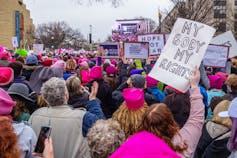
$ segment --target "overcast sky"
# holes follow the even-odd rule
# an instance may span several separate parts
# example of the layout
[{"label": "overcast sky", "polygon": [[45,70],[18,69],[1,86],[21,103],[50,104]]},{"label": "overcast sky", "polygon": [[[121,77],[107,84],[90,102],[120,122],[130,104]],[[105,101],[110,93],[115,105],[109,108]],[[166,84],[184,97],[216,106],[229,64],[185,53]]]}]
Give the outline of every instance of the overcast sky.
[{"label": "overcast sky", "polygon": [[79,5],[76,1],[78,0],[24,0],[27,7],[31,12],[31,16],[36,27],[38,24],[56,21],[65,21],[74,28],[80,29],[86,39],[89,32],[89,25],[93,25],[93,40],[97,42],[100,38],[100,41],[106,40],[107,36],[111,34],[111,29],[113,22],[117,19],[125,19],[134,18],[140,16],[151,18],[157,22],[158,20],[157,13],[159,7],[161,10],[166,9],[170,9],[170,5],[168,0],[124,0],[123,5],[117,8],[110,7],[112,5],[107,3],[99,4],[95,4],[91,6],[85,3],[84,5]]}]

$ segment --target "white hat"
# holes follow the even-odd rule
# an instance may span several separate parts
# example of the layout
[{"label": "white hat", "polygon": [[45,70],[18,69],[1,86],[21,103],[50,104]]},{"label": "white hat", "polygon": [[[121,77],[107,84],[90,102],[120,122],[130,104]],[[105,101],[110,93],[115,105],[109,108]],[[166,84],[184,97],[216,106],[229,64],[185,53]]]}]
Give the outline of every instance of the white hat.
[{"label": "white hat", "polygon": [[237,98],[233,99],[228,109],[228,111],[224,111],[219,113],[219,115],[218,113],[219,117],[230,117],[237,118]]}]

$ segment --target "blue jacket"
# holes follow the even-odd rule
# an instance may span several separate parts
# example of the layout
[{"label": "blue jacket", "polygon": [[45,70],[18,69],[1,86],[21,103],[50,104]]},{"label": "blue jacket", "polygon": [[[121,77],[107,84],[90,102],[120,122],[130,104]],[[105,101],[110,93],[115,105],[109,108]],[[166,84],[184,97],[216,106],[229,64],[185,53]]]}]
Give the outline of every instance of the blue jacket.
[{"label": "blue jacket", "polygon": [[100,106],[100,101],[97,99],[89,101],[87,103],[87,111],[84,116],[83,119],[83,123],[82,128],[83,136],[86,137],[88,131],[93,125],[96,121],[100,119],[105,119],[104,114]]},{"label": "blue jacket", "polygon": [[152,95],[156,96],[158,102],[162,102],[165,98],[165,94],[159,90],[157,86],[149,88],[146,90],[152,94]]}]

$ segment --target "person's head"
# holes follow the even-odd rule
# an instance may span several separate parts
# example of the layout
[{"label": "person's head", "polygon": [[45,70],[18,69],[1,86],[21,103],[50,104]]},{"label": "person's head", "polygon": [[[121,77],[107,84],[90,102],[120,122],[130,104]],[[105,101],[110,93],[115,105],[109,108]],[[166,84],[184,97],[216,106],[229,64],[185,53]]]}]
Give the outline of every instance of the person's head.
[{"label": "person's head", "polygon": [[172,113],[166,105],[162,103],[158,104],[155,104],[150,106],[146,111],[142,120],[140,131],[145,131],[143,130],[150,132],[164,140],[171,148],[177,152],[183,152],[187,147],[186,143],[183,147],[176,145],[175,146],[172,142],[173,137],[178,133],[179,129],[179,128],[173,117]]},{"label": "person's head", "polygon": [[26,65],[31,66],[38,65],[39,62],[37,57],[34,55],[30,55],[26,57]]},{"label": "person's head", "polygon": [[225,83],[227,86],[228,91],[232,93],[237,93],[237,75],[233,74],[230,74],[227,79]]},{"label": "person's head", "polygon": [[141,123],[143,115],[148,107],[147,103],[145,103],[144,98],[144,93],[142,89],[130,88],[128,88],[123,91],[123,96],[125,101],[120,106],[117,111],[116,110],[112,117],[112,118],[120,123],[121,127],[125,133],[127,139],[130,135],[131,135],[137,132]]},{"label": "person's head", "polygon": [[101,66],[94,66],[90,71],[90,79],[93,80],[98,80],[103,78],[103,74]]},{"label": "person's head", "polygon": [[0,157],[3,158],[20,158],[20,153],[17,142],[18,142],[18,139],[16,134],[15,133],[10,120],[8,118],[0,116],[0,150]]},{"label": "person's head", "polygon": [[63,61],[63,60],[59,60],[57,61],[52,65],[50,66],[52,67],[60,69],[64,71],[66,70],[66,62]]},{"label": "person's head", "polygon": [[25,62],[24,58],[19,56],[19,57],[16,58],[16,61],[18,61],[22,63],[23,64],[25,64]]},{"label": "person's head", "polygon": [[16,102],[12,100],[11,96],[4,90],[0,88],[0,116],[6,116],[10,117],[10,115],[9,115],[11,112],[13,108],[16,104]]},{"label": "person's head", "polygon": [[13,81],[14,77],[14,72],[12,68],[6,67],[0,67],[0,86],[3,86],[8,85]]},{"label": "person's head", "polygon": [[14,72],[14,76],[15,78],[21,75],[23,68],[23,64],[20,62],[18,61],[14,61],[16,62],[9,63],[8,67],[12,68]]},{"label": "person's head", "polygon": [[12,116],[14,121],[18,121],[22,113],[29,113],[29,108],[28,110],[26,104],[29,102],[33,102],[29,97],[29,89],[25,84],[19,83],[13,83],[9,88],[7,92],[11,96],[14,101],[16,101],[16,106],[14,106],[13,111],[12,109],[11,116]]},{"label": "person's head", "polygon": [[109,120],[98,120],[89,131],[87,135],[88,144],[90,148],[91,157],[94,158],[108,158],[125,140],[125,135],[118,122],[111,119],[107,119]]},{"label": "person's head", "polygon": [[144,88],[145,87],[145,83],[146,83],[145,77],[141,76],[143,75],[137,74],[135,74],[130,77],[131,81],[131,86],[134,88]]},{"label": "person's head", "polygon": [[81,82],[79,78],[75,76],[73,76],[69,77],[66,81],[66,85],[69,93],[69,98],[74,98],[72,97],[80,96],[83,92],[81,85]]},{"label": "person's head", "polygon": [[53,106],[57,106],[62,105],[67,103],[68,98],[68,94],[65,81],[62,79],[56,77],[52,77],[52,78],[48,80],[48,81],[44,83],[41,89],[41,93],[43,97],[48,104],[48,105]]},{"label": "person's head", "polygon": [[218,103],[213,112],[213,116],[212,121],[218,124],[224,125],[225,126],[229,128],[231,128],[231,122],[230,118],[226,117],[226,118],[219,117],[218,114],[223,111],[227,111],[229,107],[230,103],[230,101],[226,100],[221,101],[220,103]]},{"label": "person's head", "polygon": [[66,62],[66,67],[67,71],[71,71],[69,72],[75,71],[75,70],[77,66],[77,64],[75,60],[73,59],[71,59]]},{"label": "person's head", "polygon": [[48,104],[45,100],[42,95],[38,95],[37,100],[37,105],[40,107],[47,107],[48,105]]},{"label": "person's head", "polygon": [[219,117],[223,117],[224,118],[229,117],[231,119],[232,123],[231,131],[231,135],[229,140],[227,146],[230,151],[236,151],[237,149],[237,98],[236,98],[232,100],[228,109],[228,111],[224,111],[219,113]]},{"label": "person's head", "polygon": [[167,106],[171,111],[173,115],[174,119],[178,124],[180,128],[182,128],[188,119],[189,117],[190,112],[190,108],[191,104],[190,103],[189,94],[185,93],[186,94],[180,94],[175,93],[168,95],[163,102],[163,103],[167,105]]}]

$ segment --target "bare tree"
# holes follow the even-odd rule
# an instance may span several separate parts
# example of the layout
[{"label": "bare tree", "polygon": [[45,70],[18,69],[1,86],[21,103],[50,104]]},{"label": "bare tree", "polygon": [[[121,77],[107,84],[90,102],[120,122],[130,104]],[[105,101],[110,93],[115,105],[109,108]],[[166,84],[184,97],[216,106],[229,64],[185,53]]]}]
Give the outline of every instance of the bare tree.
[{"label": "bare tree", "polygon": [[[224,20],[226,23],[226,27],[230,28],[232,25],[233,19],[231,19],[231,17],[226,14],[226,18],[214,18],[214,2],[216,7],[224,1],[204,0],[169,0],[173,3],[174,7],[171,12],[165,11],[166,16],[163,20],[162,24],[158,27],[161,27],[161,31],[165,33],[170,33],[172,29],[174,24],[178,17],[183,18],[184,18],[200,22],[217,28],[217,32],[221,32],[221,24]],[[159,30],[159,29],[160,28],[156,29]]]},{"label": "bare tree", "polygon": [[75,48],[73,47],[79,48],[80,46],[80,41],[82,41],[84,40],[83,36],[79,30],[75,30],[70,27],[66,22],[49,22],[51,23],[40,24],[37,28],[35,34],[36,42],[38,43],[42,43],[47,48],[56,48],[54,49],[63,48],[69,48],[67,47]]}]

